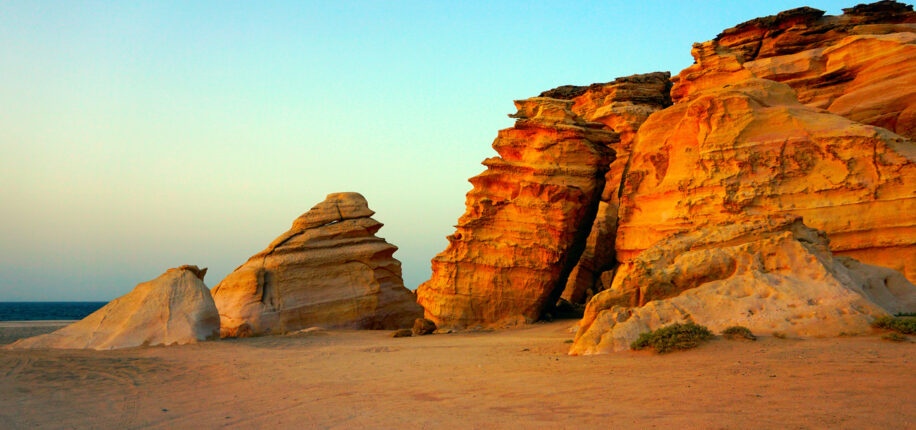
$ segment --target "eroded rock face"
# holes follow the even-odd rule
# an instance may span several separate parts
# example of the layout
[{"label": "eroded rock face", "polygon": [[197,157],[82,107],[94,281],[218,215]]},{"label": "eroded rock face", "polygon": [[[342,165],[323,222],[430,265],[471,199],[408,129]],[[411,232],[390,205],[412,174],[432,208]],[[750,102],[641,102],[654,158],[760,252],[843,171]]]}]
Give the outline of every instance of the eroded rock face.
[{"label": "eroded rock face", "polygon": [[583,303],[589,294],[602,290],[598,281],[602,272],[612,269],[615,264],[614,243],[619,205],[619,191],[633,140],[639,128],[651,114],[671,105],[669,93],[671,88],[670,73],[665,71],[619,78],[611,82],[586,86],[563,86],[543,93],[540,95],[572,100],[572,112],[587,121],[601,123],[620,136],[619,140],[608,145],[617,153],[605,176],[605,183],[596,216],[591,226],[581,257],[569,277],[561,298],[572,303]]},{"label": "eroded rock face", "polygon": [[671,105],[671,99],[669,94],[671,87],[670,72],[655,72],[618,78],[608,83],[598,83],[587,86],[563,86],[541,93],[540,97],[548,97],[573,101],[570,111],[587,121],[601,123],[620,135],[620,143],[612,145],[613,149],[625,153],[638,129],[648,116],[656,111]]},{"label": "eroded rock face", "polygon": [[672,97],[677,103],[697,92],[752,78],[763,78],[785,83],[795,89],[800,102],[812,107],[822,108],[855,121],[886,128],[911,139],[916,138],[916,15],[911,6],[891,1],[882,1],[869,5],[861,5],[847,9],[839,16],[825,16],[823,11],[810,8],[793,9],[777,15],[753,20],[724,31],[714,40],[694,45],[692,52],[696,62],[673,79]]},{"label": "eroded rock face", "polygon": [[900,312],[913,312],[916,308],[916,286],[891,270],[863,264],[851,259],[831,256],[825,233],[807,227],[795,216],[752,217],[743,223],[730,223],[674,235],[659,242],[622,268],[611,288],[598,294],[589,302],[570,353],[576,355],[625,350],[642,333],[676,322],[694,321],[717,332],[734,325],[741,325],[758,334],[782,333],[800,336],[834,336],[843,333],[867,332],[874,317]]},{"label": "eroded rock face", "polygon": [[624,263],[669,234],[727,222],[738,222],[755,215],[792,213],[803,216],[807,224],[829,234],[832,252],[903,272],[911,280],[916,280],[916,147],[913,142],[882,128],[866,125],[800,104],[789,86],[769,80],[750,79],[730,85],[701,91],[650,117],[639,130],[623,191],[616,242],[617,258]]},{"label": "eroded rock face", "polygon": [[456,232],[448,238],[450,246],[432,260],[433,277],[418,288],[418,301],[425,309],[426,317],[442,328],[456,328],[507,321],[532,321],[537,319],[550,299],[557,300],[558,284],[567,276],[582,249],[573,249],[573,244],[584,242],[584,235],[578,232],[586,231],[599,202],[607,167],[613,159],[613,151],[607,146],[619,140],[617,134],[604,129],[602,124],[586,122],[572,112],[573,101],[548,98],[532,98],[515,102],[518,110],[515,127],[500,131],[492,146],[500,156],[485,160],[486,171],[470,180],[474,187],[467,195],[466,212],[459,220]]},{"label": "eroded rock face", "polygon": [[376,329],[394,329],[408,327],[423,313],[410,291],[403,286],[400,263],[392,255],[398,248],[374,235],[383,225],[371,218],[373,214],[363,196],[357,193],[335,193],[295,220],[291,229],[276,239],[263,251],[255,255],[229,275],[213,289],[213,296],[222,320],[221,336],[241,336],[290,332],[310,327]]},{"label": "eroded rock face", "polygon": [[218,313],[208,288],[202,282],[207,269],[200,269],[196,266],[182,266],[167,271],[156,279],[139,284],[129,293],[112,301],[84,319],[51,333],[21,340],[11,344],[8,348],[63,349],[90,349],[103,350],[143,346],[183,344],[218,338],[220,321]]}]

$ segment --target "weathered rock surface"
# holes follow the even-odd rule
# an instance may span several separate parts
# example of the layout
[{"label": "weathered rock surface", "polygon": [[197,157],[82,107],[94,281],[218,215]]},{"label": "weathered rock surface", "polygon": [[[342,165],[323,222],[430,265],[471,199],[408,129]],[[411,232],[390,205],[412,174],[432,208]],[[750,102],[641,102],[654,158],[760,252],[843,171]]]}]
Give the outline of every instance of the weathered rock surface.
[{"label": "weathered rock surface", "polygon": [[611,289],[601,292],[589,302],[570,353],[576,355],[625,350],[642,333],[673,323],[691,320],[716,332],[734,325],[741,325],[758,334],[784,333],[799,336],[829,336],[867,331],[873,318],[891,313],[916,311],[916,287],[891,270],[870,266],[842,257],[834,258],[828,249],[828,241],[824,233],[807,227],[795,215],[750,218],[744,223],[730,223],[675,235],[659,242],[622,268]]},{"label": "weathered rock surface", "polygon": [[199,269],[195,266],[182,266],[167,271],[156,279],[139,284],[129,293],[112,301],[84,319],[48,334],[20,340],[8,346],[8,348],[61,349],[90,349],[103,350],[143,346],[183,344],[218,338],[220,321],[218,313],[208,288],[202,282],[207,269]]},{"label": "weathered rock surface", "polygon": [[800,102],[809,106],[825,109],[855,121],[886,128],[911,139],[916,139],[916,14],[911,6],[891,1],[881,1],[870,5],[861,5],[847,9],[839,16],[825,16],[823,11],[805,7],[783,12],[777,15],[753,20],[724,31],[714,40],[694,45],[692,52],[696,62],[673,79],[672,97],[678,102],[697,92],[752,78],[763,78],[786,83],[796,90]]},{"label": "weathered rock surface", "polygon": [[459,220],[456,232],[448,237],[449,247],[432,260],[433,277],[418,288],[418,301],[425,309],[426,317],[442,328],[457,328],[508,321],[536,320],[551,299],[556,300],[562,284],[582,249],[573,249],[574,244],[583,242],[584,234],[577,238],[577,233],[586,231],[599,202],[607,167],[613,159],[613,151],[607,147],[618,140],[617,134],[603,129],[603,124],[586,122],[569,110],[575,102],[550,98],[532,98],[515,102],[518,110],[515,127],[500,131],[492,146],[501,157],[485,159],[486,171],[470,180],[474,187],[467,195],[466,212]]},{"label": "weathered rock surface", "polygon": [[601,123],[620,136],[619,141],[608,144],[617,153],[605,176],[605,184],[595,218],[591,226],[581,257],[569,276],[561,298],[571,303],[583,303],[589,295],[601,290],[598,280],[602,272],[612,269],[615,263],[614,252],[614,242],[619,204],[618,194],[634,137],[639,128],[652,113],[671,105],[669,93],[671,88],[670,73],[665,71],[619,78],[611,82],[587,86],[564,86],[542,93],[541,96],[573,100],[572,112],[587,121]]},{"label": "weathered rock surface", "polygon": [[623,191],[616,242],[617,259],[625,263],[662,238],[672,233],[728,222],[740,222],[750,216],[789,213],[803,216],[807,224],[830,235],[832,252],[872,264],[902,271],[912,282],[916,277],[916,144],[882,128],[862,124],[798,103],[790,86],[763,79],[750,79],[730,85],[701,91],[650,117],[639,130]]},{"label": "weathered rock surface", "polygon": [[313,326],[328,328],[390,329],[409,327],[422,313],[411,292],[403,286],[400,263],[392,255],[398,248],[374,235],[383,225],[370,217],[374,215],[363,196],[357,193],[335,193],[295,220],[290,230],[276,239],[263,251],[255,255],[229,275],[213,289],[213,297],[221,315],[221,336],[241,336],[290,332]]}]

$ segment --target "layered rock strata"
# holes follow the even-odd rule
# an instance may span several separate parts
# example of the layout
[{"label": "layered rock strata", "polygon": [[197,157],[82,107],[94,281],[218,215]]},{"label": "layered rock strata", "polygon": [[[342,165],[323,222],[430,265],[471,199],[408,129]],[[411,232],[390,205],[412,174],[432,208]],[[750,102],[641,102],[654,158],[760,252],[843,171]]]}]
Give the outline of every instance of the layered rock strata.
[{"label": "layered rock strata", "polygon": [[826,110],[858,122],[880,126],[912,139],[916,138],[916,14],[911,6],[891,1],[881,1],[876,3],[845,9],[841,16],[825,16],[823,11],[810,8],[793,9],[773,16],[752,20],[725,31],[714,40],[694,45],[692,52],[696,62],[673,78],[672,96],[677,103],[697,92],[752,78],[763,78],[783,82],[795,89],[801,103]]},{"label": "layered rock strata", "polygon": [[873,318],[891,313],[916,311],[916,287],[896,271],[863,264],[847,258],[831,256],[825,233],[806,227],[796,215],[749,218],[743,223],[730,223],[674,235],[659,242],[636,258],[625,272],[618,274],[611,288],[598,294],[589,303],[569,354],[578,355],[624,350],[642,333],[676,322],[693,321],[718,332],[730,326],[741,325],[758,334],[782,333],[797,336],[830,336],[867,331]]},{"label": "layered rock strata", "polygon": [[432,260],[433,277],[418,288],[418,301],[425,309],[426,317],[439,327],[450,328],[514,321],[535,321],[551,299],[556,300],[563,283],[582,250],[574,245],[583,243],[598,204],[604,183],[604,175],[613,158],[613,151],[607,146],[618,141],[618,134],[604,129],[603,124],[587,122],[572,112],[573,101],[541,97],[515,101],[519,112],[511,116],[517,119],[514,127],[500,131],[492,146],[500,156],[485,160],[486,171],[470,179],[473,188],[467,195],[465,214],[460,218],[455,233],[448,236],[449,246]]},{"label": "layered rock strata", "polygon": [[669,93],[671,88],[670,73],[665,71],[619,78],[611,82],[586,86],[564,86],[542,93],[541,96],[572,100],[572,112],[587,121],[601,123],[620,136],[620,140],[609,145],[617,153],[605,176],[605,184],[595,218],[590,227],[581,257],[569,276],[561,298],[572,303],[582,303],[592,294],[603,289],[599,279],[602,273],[612,270],[616,263],[614,255],[614,243],[619,205],[619,193],[624,171],[629,159],[631,145],[639,128],[652,113],[671,105]]},{"label": "layered rock strata", "polygon": [[668,108],[651,116],[640,128],[622,193],[616,244],[617,259],[626,264],[651,245],[669,234],[727,222],[741,222],[749,216],[790,213],[804,216],[806,223],[829,234],[832,252],[901,271],[911,280],[916,280],[916,147],[913,142],[882,128],[866,125],[798,103],[790,86],[768,80],[751,79],[694,93]]},{"label": "layered rock strata", "polygon": [[182,266],[167,271],[156,279],[139,284],[129,293],[112,301],[82,320],[51,333],[21,340],[11,344],[8,348],[61,349],[90,349],[103,350],[145,346],[184,344],[218,338],[220,322],[218,313],[208,288],[202,282],[207,269],[200,269],[196,266]]},{"label": "layered rock strata", "polygon": [[393,329],[409,327],[422,313],[411,292],[403,286],[400,262],[392,256],[397,248],[375,235],[383,225],[370,217],[374,214],[361,194],[349,192],[333,194],[294,221],[291,229],[276,239],[263,251],[255,255],[229,275],[213,289],[213,297],[221,315],[221,336],[241,336],[290,332],[310,327],[374,329]]}]

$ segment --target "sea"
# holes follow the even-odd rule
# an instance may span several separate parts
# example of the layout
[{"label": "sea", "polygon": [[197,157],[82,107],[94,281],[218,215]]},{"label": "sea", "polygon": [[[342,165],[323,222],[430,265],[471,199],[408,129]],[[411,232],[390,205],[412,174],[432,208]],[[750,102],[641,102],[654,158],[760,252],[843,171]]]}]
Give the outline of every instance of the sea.
[{"label": "sea", "polygon": [[83,318],[94,312],[106,304],[108,302],[0,302],[0,321],[25,321],[48,320],[78,320]]}]

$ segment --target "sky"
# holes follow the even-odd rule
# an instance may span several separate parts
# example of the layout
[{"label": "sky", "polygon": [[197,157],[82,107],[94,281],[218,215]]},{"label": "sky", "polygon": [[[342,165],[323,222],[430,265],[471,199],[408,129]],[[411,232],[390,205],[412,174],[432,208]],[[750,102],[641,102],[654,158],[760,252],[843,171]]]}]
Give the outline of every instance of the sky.
[{"label": "sky", "polygon": [[210,268],[205,283],[211,287],[289,228],[293,220],[333,192],[362,192],[384,226],[377,234],[397,246],[406,286],[412,290],[430,277],[430,259],[445,248],[471,187],[467,179],[483,171],[480,161],[496,155],[490,146],[499,129],[512,127],[513,102],[563,84],[587,85],[633,74],[667,70],[675,74],[692,63],[689,47],[743,21],[800,6],[812,6],[836,15],[856,1],[545,1],[541,2],[261,1],[130,1],[114,2],[15,0],[0,3],[0,301],[108,301],[173,267],[188,263]]}]

